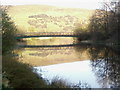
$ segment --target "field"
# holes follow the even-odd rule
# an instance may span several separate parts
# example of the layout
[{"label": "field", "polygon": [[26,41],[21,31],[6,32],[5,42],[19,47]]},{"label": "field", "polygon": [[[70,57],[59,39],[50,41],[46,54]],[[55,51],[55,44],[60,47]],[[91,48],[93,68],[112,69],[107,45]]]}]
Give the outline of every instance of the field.
[{"label": "field", "polygon": [[89,23],[89,19],[92,15],[94,12],[94,10],[80,9],[64,8],[51,6],[41,5],[19,5],[15,6],[11,6],[8,11],[9,16],[10,16],[15,23],[17,27],[20,31],[21,33],[34,32],[72,32],[77,28],[86,28]]}]

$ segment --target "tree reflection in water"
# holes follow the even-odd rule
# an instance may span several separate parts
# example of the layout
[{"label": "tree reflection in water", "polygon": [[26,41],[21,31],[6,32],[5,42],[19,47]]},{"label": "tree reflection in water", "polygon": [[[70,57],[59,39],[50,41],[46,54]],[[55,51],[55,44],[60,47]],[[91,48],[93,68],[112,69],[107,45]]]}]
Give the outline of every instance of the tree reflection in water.
[{"label": "tree reflection in water", "polygon": [[97,79],[98,83],[102,86],[100,87],[107,88],[117,88],[119,87],[120,89],[120,54],[119,56],[120,50],[119,52],[120,47],[116,48],[109,48],[103,45],[86,45],[82,44],[79,46],[75,47],[75,50],[78,52],[80,52],[79,55],[85,51],[86,51],[90,52],[88,53],[90,57],[91,67],[92,65],[92,70],[95,74],[97,77]]},{"label": "tree reflection in water", "polygon": [[102,46],[92,46],[90,47],[89,48],[89,52],[91,57],[91,61],[92,69],[95,73],[95,74],[98,78],[98,83],[103,87],[117,88],[120,87],[120,55],[117,53],[120,53],[109,48]]}]

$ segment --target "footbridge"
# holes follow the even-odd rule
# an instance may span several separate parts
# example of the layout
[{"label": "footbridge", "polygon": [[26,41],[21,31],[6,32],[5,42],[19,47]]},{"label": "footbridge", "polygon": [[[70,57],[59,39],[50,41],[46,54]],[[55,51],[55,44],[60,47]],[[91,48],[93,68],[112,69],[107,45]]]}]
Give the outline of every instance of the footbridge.
[{"label": "footbridge", "polygon": [[33,32],[35,33],[31,32],[33,33],[26,33],[23,35],[21,34],[17,34],[16,39],[28,38],[32,38],[43,37],[81,37],[77,34],[72,33],[74,32]]}]

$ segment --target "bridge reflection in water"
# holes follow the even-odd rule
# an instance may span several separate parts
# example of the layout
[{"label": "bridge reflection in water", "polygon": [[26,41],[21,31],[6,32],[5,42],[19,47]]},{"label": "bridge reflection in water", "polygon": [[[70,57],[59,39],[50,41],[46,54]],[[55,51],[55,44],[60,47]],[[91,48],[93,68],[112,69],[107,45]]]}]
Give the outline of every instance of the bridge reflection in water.
[{"label": "bridge reflection in water", "polygon": [[47,47],[51,48],[50,47],[54,48],[52,47],[69,47],[81,45],[83,43],[79,43],[77,44],[71,44],[59,45],[18,45],[18,47],[25,48],[37,48],[41,47],[42,48]]},{"label": "bridge reflection in water", "polygon": [[56,45],[52,45],[51,47],[35,47],[33,46],[32,48],[27,46],[26,45],[24,49],[24,45],[22,48],[22,46],[18,49],[16,49],[20,51],[17,51],[22,53],[19,53],[19,60],[25,63],[27,63],[33,66],[44,66],[48,65],[55,64],[65,63],[78,61],[82,60],[86,60],[90,58],[89,57],[86,50],[85,49],[85,53],[83,49],[83,53],[82,51],[81,56],[80,58],[79,56],[80,53],[78,52],[76,52],[75,47],[77,45],[67,45],[63,46],[59,45],[56,47]]}]

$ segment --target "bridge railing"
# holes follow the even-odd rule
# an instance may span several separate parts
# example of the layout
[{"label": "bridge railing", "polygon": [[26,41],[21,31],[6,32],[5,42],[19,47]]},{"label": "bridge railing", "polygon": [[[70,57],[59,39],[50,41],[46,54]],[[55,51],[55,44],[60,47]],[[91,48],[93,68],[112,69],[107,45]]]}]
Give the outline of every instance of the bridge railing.
[{"label": "bridge railing", "polygon": [[[31,32],[27,32],[29,33],[24,33],[23,37],[25,34],[26,36],[33,35],[78,35],[73,33],[74,32],[33,32],[35,33]],[[17,36],[23,36],[19,34],[18,34]]]}]

